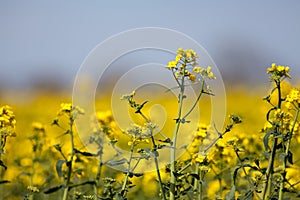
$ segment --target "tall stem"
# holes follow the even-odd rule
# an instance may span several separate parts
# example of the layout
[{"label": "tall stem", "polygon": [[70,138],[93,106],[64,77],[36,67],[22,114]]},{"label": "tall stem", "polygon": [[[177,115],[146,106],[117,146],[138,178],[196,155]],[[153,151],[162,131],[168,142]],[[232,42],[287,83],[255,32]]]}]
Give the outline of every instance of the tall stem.
[{"label": "tall stem", "polygon": [[[272,176],[274,168],[274,164],[276,152],[277,147],[278,143],[278,138],[276,137],[274,137],[273,146],[272,144],[271,154],[269,159],[268,166],[266,172],[266,181],[263,187],[262,199],[265,200],[263,199],[269,198],[270,192],[271,192],[272,182]],[[281,107],[282,100],[281,93],[281,84],[280,80],[276,81],[275,81],[278,93],[278,102],[277,109],[280,109]],[[278,127],[276,131],[278,134]]]},{"label": "tall stem", "polygon": [[100,184],[101,173],[103,164],[102,160],[102,156],[103,152],[102,151],[102,147],[99,147],[99,162],[96,176],[95,180],[94,189],[94,193],[97,197],[98,193],[98,188]]},{"label": "tall stem", "polygon": [[66,182],[63,196],[63,200],[67,200],[68,196],[68,194],[70,183],[72,172],[72,166],[74,155],[74,151],[75,153],[74,148],[75,150],[74,144],[73,127],[73,123],[74,121],[72,117],[70,117],[70,125],[69,130],[70,128],[69,132],[71,145],[71,156],[69,162],[67,159],[66,163],[67,161],[68,171],[67,178]]},{"label": "tall stem", "polygon": [[176,120],[176,124],[174,129],[172,143],[170,163],[171,161],[171,171],[170,190],[170,200],[174,200],[175,198],[175,186],[176,182],[175,171],[175,167],[176,149],[177,135],[178,133],[181,121],[182,109],[183,105],[184,93],[184,76],[182,76],[180,87],[179,102],[178,112]]},{"label": "tall stem", "polygon": [[196,173],[199,177],[199,180],[195,179],[193,180],[195,180],[193,189],[194,191],[194,199],[202,200],[202,181],[201,183],[202,179],[201,174],[200,165],[198,162],[196,165],[195,171],[195,175]]},{"label": "tall stem", "polygon": [[123,184],[121,189],[121,193],[122,197],[124,197],[125,199],[126,195],[126,187],[128,180],[130,172],[132,158],[133,156],[134,144],[134,140],[131,145],[130,152],[130,156],[128,162],[128,166],[126,176],[125,176]]},{"label": "tall stem", "polygon": [[[153,130],[151,130],[151,139],[153,147],[153,151],[155,155],[154,159],[155,165],[156,170],[159,183],[163,198],[165,200],[167,199],[166,196],[165,190],[163,186],[160,172],[159,168],[158,159],[156,155],[157,151],[157,146],[155,142],[155,140],[153,134]],[[139,114],[144,118],[147,123],[151,122],[140,110]]]}]

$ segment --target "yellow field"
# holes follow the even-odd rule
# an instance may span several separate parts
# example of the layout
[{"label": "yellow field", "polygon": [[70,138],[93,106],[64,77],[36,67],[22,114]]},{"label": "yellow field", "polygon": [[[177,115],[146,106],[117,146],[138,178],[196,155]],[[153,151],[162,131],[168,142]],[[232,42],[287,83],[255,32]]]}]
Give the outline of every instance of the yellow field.
[{"label": "yellow field", "polygon": [[[211,98],[219,98],[217,94],[213,94],[204,80],[215,79],[210,67],[204,68],[197,66],[195,61],[197,57],[194,51],[179,49],[175,61],[171,61],[168,66],[179,86],[178,97],[167,94],[153,98],[153,93],[144,93],[133,91],[129,94],[124,94],[122,99],[111,99],[110,95],[100,94],[95,101],[96,113],[87,114],[87,108],[71,104],[71,98],[54,92],[40,92],[20,98],[20,93],[2,99],[0,110],[0,151],[0,199],[145,199],[280,199],[294,199],[300,196],[300,145],[299,115],[300,109],[300,91],[285,80],[289,75],[289,67],[273,65],[266,71],[270,76],[270,85],[255,89],[244,87],[235,88],[229,85],[226,94],[226,116],[223,115],[219,106],[213,116],[213,105]],[[185,95],[185,82],[198,84],[202,88],[194,101]],[[218,127],[218,120],[226,118],[223,127]],[[120,101],[116,107],[112,106],[111,101]]]}]

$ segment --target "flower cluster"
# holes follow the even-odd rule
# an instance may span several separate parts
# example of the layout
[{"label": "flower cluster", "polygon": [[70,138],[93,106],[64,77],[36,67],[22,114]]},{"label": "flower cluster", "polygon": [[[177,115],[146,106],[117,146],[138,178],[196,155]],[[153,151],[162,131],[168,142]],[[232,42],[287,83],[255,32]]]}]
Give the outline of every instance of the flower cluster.
[{"label": "flower cluster", "polygon": [[15,128],[15,126],[16,122],[14,113],[12,111],[11,107],[6,105],[6,106],[1,107],[0,110],[0,126],[1,130],[3,128],[12,127],[10,128]]},{"label": "flower cluster", "polygon": [[293,108],[299,109],[300,107],[300,90],[298,89],[292,89],[289,94],[288,94],[286,98],[286,102],[285,106],[289,109],[291,109],[293,105],[295,107]]},{"label": "flower cluster", "polygon": [[128,146],[140,144],[138,143],[147,143],[147,145],[150,141],[149,137],[151,136],[150,130],[146,127],[142,127],[136,124],[132,126],[134,127],[129,128],[126,132],[126,134],[130,136],[130,141],[128,142]]},{"label": "flower cluster", "polygon": [[178,48],[177,53],[175,60],[169,62],[166,68],[172,70],[176,79],[181,79],[187,77],[191,82],[195,82],[197,78],[197,75],[199,75],[203,78],[214,79],[216,78],[211,70],[211,66],[208,66],[206,69],[198,65],[197,60],[198,56],[197,56],[196,52],[191,49],[186,49]]},{"label": "flower cluster", "polygon": [[113,117],[111,111],[107,110],[109,111],[100,112],[100,111],[96,113],[96,117],[98,122],[102,125],[110,125],[113,121]]},{"label": "flower cluster", "polygon": [[[15,116],[11,108],[11,107],[6,105],[0,108],[0,132],[1,140],[6,140],[4,139],[8,136],[15,136],[15,129],[16,121]],[[5,142],[3,142],[2,144],[3,146]]]},{"label": "flower cluster", "polygon": [[200,146],[203,142],[203,141],[206,137],[207,136],[208,126],[205,124],[199,124],[196,131],[195,130],[195,134],[192,136],[194,137],[192,142],[188,149],[188,151],[192,154],[198,153],[200,148]]},{"label": "flower cluster", "polygon": [[270,80],[273,81],[278,81],[282,78],[290,78],[292,77],[288,74],[289,72],[289,68],[288,66],[276,65],[276,63],[272,63],[271,68],[268,68],[267,70],[267,74],[271,74]]},{"label": "flower cluster", "polygon": [[276,109],[275,112],[274,110],[270,116],[269,120],[266,124],[263,130],[265,132],[271,131],[277,127],[280,127],[281,131],[286,132],[290,131],[293,125],[293,117],[291,113],[284,111],[281,109]]},{"label": "flower cluster", "polygon": [[84,114],[84,110],[78,106],[75,106],[69,103],[63,103],[62,102],[61,107],[58,113],[56,114],[59,116],[66,115],[72,118],[73,119],[74,119],[80,114]]},{"label": "flower cluster", "polygon": [[39,122],[33,122],[32,125],[33,130],[39,132],[45,132],[45,128],[43,124]]}]

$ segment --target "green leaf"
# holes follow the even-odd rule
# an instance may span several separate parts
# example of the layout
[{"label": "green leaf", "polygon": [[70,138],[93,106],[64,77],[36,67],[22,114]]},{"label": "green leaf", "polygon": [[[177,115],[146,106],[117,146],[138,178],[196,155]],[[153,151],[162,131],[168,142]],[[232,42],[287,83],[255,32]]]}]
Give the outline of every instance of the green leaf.
[{"label": "green leaf", "polygon": [[54,119],[51,125],[60,126],[59,124],[59,120],[58,119]]},{"label": "green leaf", "polygon": [[128,163],[127,159],[123,158],[124,159],[116,160],[112,160],[107,162],[106,164],[110,166],[123,165],[121,164]]},{"label": "green leaf", "polygon": [[85,152],[78,150],[76,148],[74,149],[75,153],[77,153],[87,157],[96,156],[97,156],[97,154],[93,154],[89,152]]},{"label": "green leaf", "polygon": [[58,160],[56,163],[56,171],[59,177],[62,177],[62,165],[67,162],[64,160]]},{"label": "green leaf", "polygon": [[192,173],[193,174],[189,174],[189,175],[198,180],[200,180],[200,176],[198,174]]},{"label": "green leaf", "polygon": [[263,139],[264,146],[266,151],[268,151],[269,150],[268,141],[269,138],[272,133],[273,132],[270,132],[266,133],[266,134]]},{"label": "green leaf", "polygon": [[0,184],[4,184],[9,183],[11,182],[7,180],[0,180]]},{"label": "green leaf", "polygon": [[288,151],[287,159],[290,164],[293,164],[293,153],[290,151]]},{"label": "green leaf", "polygon": [[234,171],[233,176],[233,180],[234,186],[236,183],[236,179],[238,171],[240,168],[241,167],[237,167]]},{"label": "green leaf", "polygon": [[0,166],[1,166],[6,170],[7,170],[7,166],[4,164],[2,160],[0,160]]},{"label": "green leaf", "polygon": [[255,159],[254,161],[258,168],[260,168],[260,164],[259,160]]},{"label": "green leaf", "polygon": [[236,188],[234,184],[231,188],[231,189],[226,195],[225,200],[234,200],[235,198],[235,194]]},{"label": "green leaf", "polygon": [[44,194],[49,194],[55,192],[60,189],[63,188],[63,185],[58,185],[60,186],[57,186],[44,190]]},{"label": "green leaf", "polygon": [[170,138],[168,138],[164,140],[157,140],[164,143],[167,143],[171,144],[172,142]]},{"label": "green leaf", "polygon": [[144,175],[143,173],[134,173],[132,174],[136,177],[140,177]]},{"label": "green leaf", "polygon": [[258,167],[250,165],[251,164],[245,164],[241,165],[244,167],[248,167],[254,170],[258,170]]}]

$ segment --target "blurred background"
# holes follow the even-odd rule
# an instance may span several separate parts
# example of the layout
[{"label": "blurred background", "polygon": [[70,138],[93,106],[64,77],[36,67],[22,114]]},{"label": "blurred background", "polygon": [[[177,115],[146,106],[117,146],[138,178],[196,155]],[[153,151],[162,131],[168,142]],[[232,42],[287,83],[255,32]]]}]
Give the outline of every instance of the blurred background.
[{"label": "blurred background", "polygon": [[300,73],[300,61],[299,56],[300,36],[300,1],[295,0],[285,1],[266,0],[240,1],[235,0],[221,1],[180,1],[176,0],[168,1],[143,1],[131,0],[125,1],[67,0],[63,1],[55,0],[29,0],[25,1],[11,0],[0,0],[0,90],[2,95],[15,91],[28,91],[32,89],[53,90],[71,89],[76,74],[85,57],[96,45],[113,35],[133,28],[150,27],[159,27],[173,29],[188,35],[199,43],[206,49],[217,65],[225,82],[231,86],[236,85],[259,86],[268,82],[265,73],[267,67],[273,62],[291,66],[291,74],[295,76]]}]

